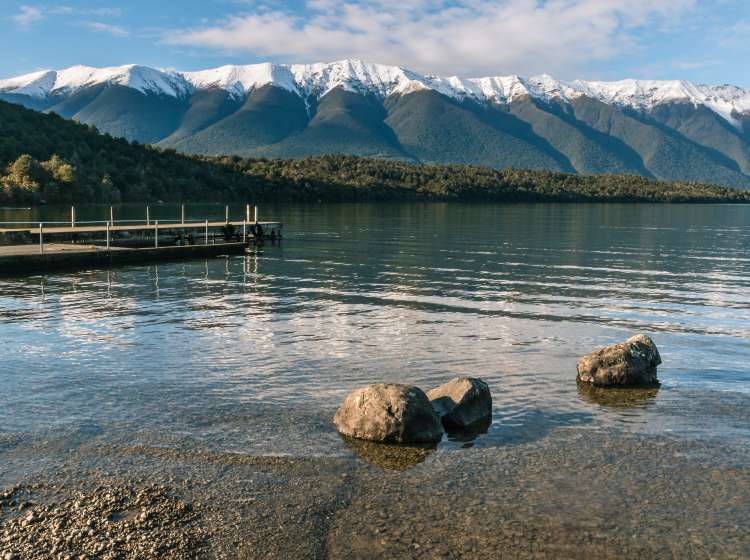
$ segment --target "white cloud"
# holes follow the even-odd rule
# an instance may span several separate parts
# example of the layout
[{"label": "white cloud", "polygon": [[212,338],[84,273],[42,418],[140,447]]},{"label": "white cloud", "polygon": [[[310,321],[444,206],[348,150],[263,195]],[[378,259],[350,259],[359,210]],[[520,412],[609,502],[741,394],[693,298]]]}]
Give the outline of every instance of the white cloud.
[{"label": "white cloud", "polygon": [[118,17],[123,14],[121,8],[108,8],[82,9],[64,5],[44,6],[22,5],[18,13],[9,17],[22,28],[29,28],[30,26],[51,16],[63,16],[86,15],[93,17]]},{"label": "white cloud", "polygon": [[378,62],[403,65],[424,72],[478,74],[554,72],[562,74],[573,73],[591,61],[604,60],[636,48],[638,31],[645,26],[668,24],[695,5],[695,0],[439,0],[400,0],[396,3],[384,0],[305,0],[305,16],[277,7],[260,8],[251,13],[245,12],[208,26],[170,31],[163,37],[166,43],[212,49],[229,53],[244,53],[281,60],[322,61],[352,57]]},{"label": "white cloud", "polygon": [[84,26],[93,31],[104,33],[117,37],[125,37],[130,35],[129,31],[119,26],[97,21],[90,21],[82,23]]},{"label": "white cloud", "polygon": [[731,48],[743,48],[746,50],[748,46],[748,38],[750,35],[750,19],[743,19],[735,22],[730,26],[715,31],[719,43],[722,47]]},{"label": "white cloud", "polygon": [[717,59],[708,59],[706,60],[685,60],[675,61],[671,63],[671,67],[680,70],[695,70],[704,68],[712,66],[717,66],[722,64],[722,61]]},{"label": "white cloud", "polygon": [[11,19],[22,28],[28,28],[33,24],[44,19],[45,15],[40,8],[32,6],[22,5],[20,9],[19,13],[11,16]]}]

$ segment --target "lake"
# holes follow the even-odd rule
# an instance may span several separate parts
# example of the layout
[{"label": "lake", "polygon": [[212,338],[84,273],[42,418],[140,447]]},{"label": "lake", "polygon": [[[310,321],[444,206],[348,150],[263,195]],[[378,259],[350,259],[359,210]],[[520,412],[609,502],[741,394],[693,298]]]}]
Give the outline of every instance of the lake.
[{"label": "lake", "polygon": [[[331,558],[347,544],[383,557],[400,550],[419,556],[402,534],[385,540],[351,520],[386,509],[404,527],[427,511],[444,511],[414,489],[426,488],[460,510],[474,541],[445,537],[437,530],[451,519],[429,517],[433,553],[492,548],[526,553],[583,550],[604,557],[673,554],[728,557],[748,554],[750,412],[750,206],[578,204],[473,205],[437,204],[358,204],[261,207],[261,218],[285,222],[283,242],[260,246],[252,254],[204,260],[0,278],[0,439],[0,486],[37,476],[54,476],[61,462],[101,466],[90,450],[105,445],[314,460],[321,477],[345,467],[362,478],[360,490],[368,502],[350,496],[321,534],[306,534],[308,539],[324,539]],[[426,389],[463,374],[486,379],[493,393],[493,422],[487,433],[462,441],[447,439],[407,470],[394,470],[341,440],[329,421],[344,396],[356,386],[379,381],[412,383]],[[640,332],[650,334],[662,353],[659,390],[610,395],[580,391],[575,382],[577,356]],[[68,208],[0,211],[0,220],[67,220]],[[519,531],[539,548],[515,548],[512,532],[500,543],[496,524]],[[223,217],[223,206],[189,206],[189,218]],[[106,207],[78,207],[78,220],[106,219]],[[168,470],[167,461],[144,464],[129,458],[128,470]],[[151,207],[152,219],[178,218],[177,206]],[[390,492],[410,496],[412,506],[377,503]],[[140,219],[143,207],[117,206],[117,218]],[[225,473],[224,492],[235,492],[240,482]],[[698,500],[703,506],[699,518],[688,513]]]}]

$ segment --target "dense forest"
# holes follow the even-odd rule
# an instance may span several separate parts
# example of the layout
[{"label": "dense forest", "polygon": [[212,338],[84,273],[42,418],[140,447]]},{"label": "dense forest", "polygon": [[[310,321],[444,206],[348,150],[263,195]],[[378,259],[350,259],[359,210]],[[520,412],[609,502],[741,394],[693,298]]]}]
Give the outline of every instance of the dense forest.
[{"label": "dense forest", "polygon": [[330,201],[397,200],[514,201],[605,201],[696,202],[750,202],[750,192],[691,182],[661,182],[634,175],[580,175],[546,171],[499,169],[462,165],[418,165],[395,161],[335,155],[282,160],[187,156],[99,133],[95,128],[66,120],[54,114],[43,114],[0,101],[0,204],[25,204],[87,202],[203,201]]}]

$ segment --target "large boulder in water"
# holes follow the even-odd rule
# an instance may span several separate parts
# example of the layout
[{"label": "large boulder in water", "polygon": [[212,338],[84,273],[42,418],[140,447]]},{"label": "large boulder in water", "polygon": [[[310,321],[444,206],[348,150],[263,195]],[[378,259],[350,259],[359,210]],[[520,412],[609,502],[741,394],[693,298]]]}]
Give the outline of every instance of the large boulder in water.
[{"label": "large boulder in water", "polygon": [[427,392],[427,396],[441,420],[447,430],[466,429],[488,421],[492,414],[492,399],[488,385],[481,379],[466,377],[452,379],[452,380]]},{"label": "large boulder in water", "polygon": [[611,345],[582,357],[577,361],[577,381],[581,383],[587,383],[597,387],[649,386],[658,386],[657,367],[661,362],[660,354],[655,344],[648,336],[638,335],[630,338],[623,343]]},{"label": "large boulder in water", "polygon": [[421,389],[413,386],[397,384],[373,384],[355,390],[348,395],[334,416],[334,424],[341,434],[359,439],[387,443],[427,443],[440,441],[443,434],[441,423],[427,397]]}]

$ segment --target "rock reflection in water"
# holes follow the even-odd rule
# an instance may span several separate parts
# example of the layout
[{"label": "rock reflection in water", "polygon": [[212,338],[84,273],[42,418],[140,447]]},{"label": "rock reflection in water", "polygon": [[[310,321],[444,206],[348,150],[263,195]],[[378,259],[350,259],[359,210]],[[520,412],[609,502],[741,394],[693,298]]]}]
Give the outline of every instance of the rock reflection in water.
[{"label": "rock reflection in water", "polygon": [[605,388],[595,387],[585,383],[578,383],[578,392],[582,399],[588,402],[607,407],[618,408],[644,408],[653,404],[660,387]]},{"label": "rock reflection in water", "polygon": [[412,445],[398,444],[385,444],[352,438],[341,435],[342,439],[351,450],[363,460],[387,470],[404,471],[421,463],[436,449],[437,444],[416,444]]},{"label": "rock reflection in water", "polygon": [[479,436],[487,433],[492,424],[492,416],[488,416],[464,428],[456,429],[452,429],[447,432],[448,440],[463,443],[462,448],[468,448],[472,447]]}]

